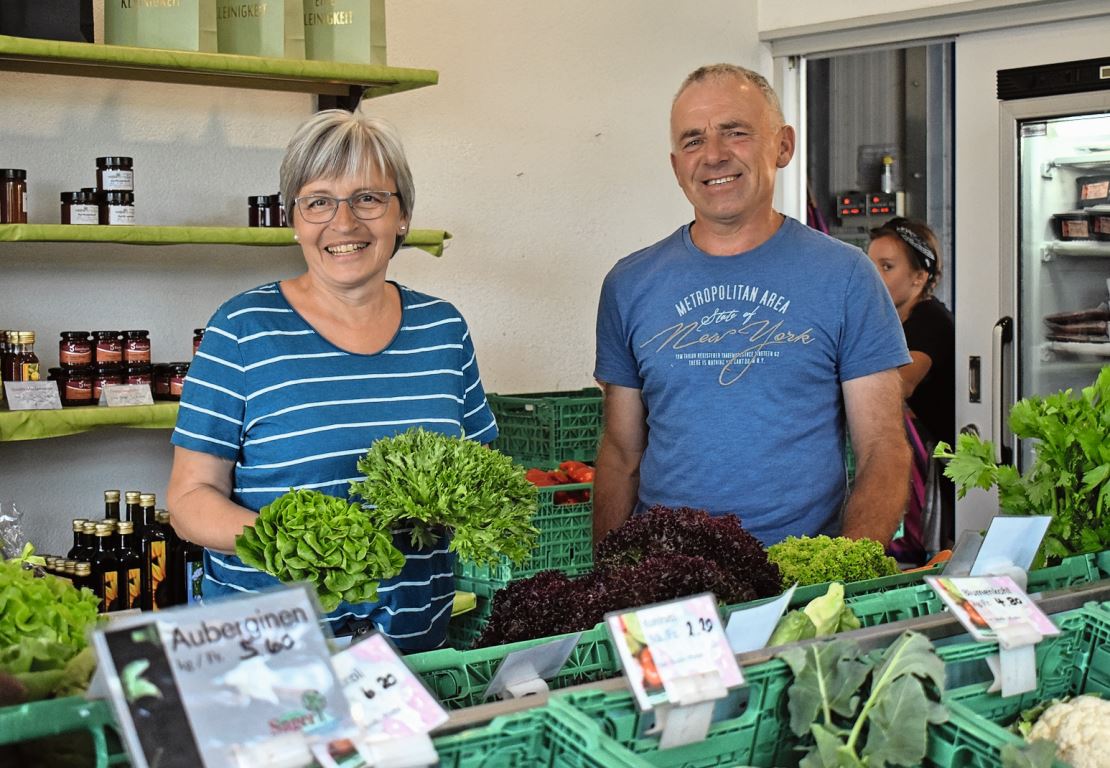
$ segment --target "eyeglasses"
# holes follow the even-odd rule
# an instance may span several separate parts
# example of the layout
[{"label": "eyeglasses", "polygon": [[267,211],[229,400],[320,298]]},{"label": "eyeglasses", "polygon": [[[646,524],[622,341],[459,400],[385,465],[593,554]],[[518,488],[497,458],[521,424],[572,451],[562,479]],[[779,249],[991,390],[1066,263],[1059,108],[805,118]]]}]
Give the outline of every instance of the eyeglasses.
[{"label": "eyeglasses", "polygon": [[363,191],[346,198],[340,198],[324,195],[309,195],[295,198],[294,203],[299,210],[302,217],[306,222],[320,224],[327,223],[333,220],[338,211],[340,203],[346,202],[354,216],[362,220],[372,220],[383,216],[389,206],[391,198],[399,196],[397,192],[385,191]]}]

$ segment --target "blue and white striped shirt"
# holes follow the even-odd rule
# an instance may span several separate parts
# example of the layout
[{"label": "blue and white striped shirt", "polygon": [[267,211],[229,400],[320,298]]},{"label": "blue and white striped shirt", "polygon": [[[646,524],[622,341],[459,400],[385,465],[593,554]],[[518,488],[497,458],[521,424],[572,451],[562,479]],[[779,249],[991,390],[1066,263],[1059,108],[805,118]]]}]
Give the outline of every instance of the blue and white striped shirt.
[{"label": "blue and white striped shirt", "polygon": [[[275,282],[243,293],[223,304],[210,321],[185,381],[173,444],[234,461],[232,501],[256,511],[292,488],[309,488],[346,498],[350,481],[362,479],[355,464],[373,442],[416,426],[489,444],[498,435],[495,420],[487,404],[468,327],[451,303],[399,286],[402,308],[401,328],[386,348],[372,355],[346,353],[318,334],[289,304]],[[377,604],[342,605],[328,617],[335,631],[352,620],[369,618],[404,651],[425,650],[442,644],[454,594],[452,559],[444,539],[428,550],[413,550],[407,532],[396,531],[395,544],[407,556],[402,574],[381,584]],[[244,565],[237,557],[206,550],[204,590],[205,597],[255,591],[276,584],[275,578]]]}]

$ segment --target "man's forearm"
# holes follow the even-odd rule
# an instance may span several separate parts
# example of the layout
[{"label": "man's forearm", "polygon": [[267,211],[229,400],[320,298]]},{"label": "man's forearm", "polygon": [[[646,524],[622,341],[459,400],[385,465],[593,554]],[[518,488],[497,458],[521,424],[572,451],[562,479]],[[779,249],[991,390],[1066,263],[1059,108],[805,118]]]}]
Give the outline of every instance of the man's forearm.
[{"label": "man's forearm", "polygon": [[859,465],[852,491],[845,510],[842,535],[853,539],[866,538],[875,540],[885,544],[889,543],[901,520],[908,497],[911,456],[909,446],[903,442],[888,447],[881,459],[870,460]]},{"label": "man's forearm", "polygon": [[631,467],[607,450],[604,441],[598,455],[594,487],[593,539],[595,547],[612,530],[620,526],[630,517],[638,497],[639,471],[638,461]]}]

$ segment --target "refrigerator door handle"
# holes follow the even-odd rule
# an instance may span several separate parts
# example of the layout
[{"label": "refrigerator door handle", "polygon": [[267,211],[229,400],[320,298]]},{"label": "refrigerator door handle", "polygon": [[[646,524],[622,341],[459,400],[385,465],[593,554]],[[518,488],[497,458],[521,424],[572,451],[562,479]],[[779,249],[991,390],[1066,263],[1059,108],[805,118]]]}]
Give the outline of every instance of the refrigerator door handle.
[{"label": "refrigerator door handle", "polygon": [[993,327],[992,336],[992,395],[996,410],[991,421],[991,439],[997,450],[996,460],[1002,464],[1013,464],[1013,447],[1009,445],[1007,430],[1009,410],[1011,406],[1006,396],[1007,390],[1006,384],[1009,374],[1006,354],[1013,341],[1013,319],[1008,316],[999,319]]}]

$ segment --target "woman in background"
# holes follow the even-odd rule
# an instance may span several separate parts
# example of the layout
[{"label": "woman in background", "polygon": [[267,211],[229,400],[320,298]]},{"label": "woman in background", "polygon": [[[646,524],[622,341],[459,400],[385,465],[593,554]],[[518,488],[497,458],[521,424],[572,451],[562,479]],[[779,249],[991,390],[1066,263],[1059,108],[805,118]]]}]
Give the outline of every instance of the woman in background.
[{"label": "woman in background", "polygon": [[[932,294],[941,274],[941,257],[938,238],[924,222],[897,217],[870,231],[869,257],[879,270],[897,310],[911,357],[911,363],[899,368],[908,414],[908,432],[919,470],[923,468],[922,485],[931,460],[932,445],[941,440],[953,445],[955,428],[954,324],[952,312]],[[954,486],[942,475],[940,481],[942,515],[939,542],[929,542],[928,531],[916,535],[926,540],[903,542],[901,551],[896,540],[896,555],[911,554],[911,560],[921,560],[926,553],[953,539]],[[907,539],[916,537],[908,516],[906,522]],[[905,546],[916,551],[906,553]]]}]

